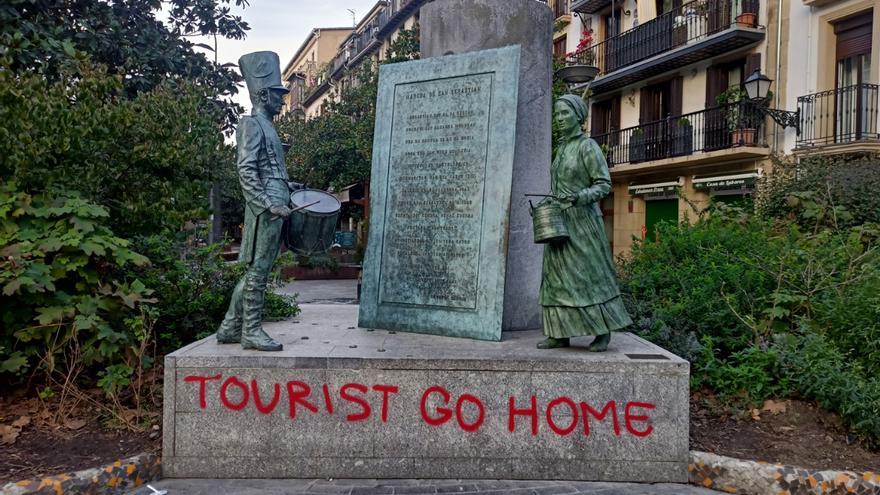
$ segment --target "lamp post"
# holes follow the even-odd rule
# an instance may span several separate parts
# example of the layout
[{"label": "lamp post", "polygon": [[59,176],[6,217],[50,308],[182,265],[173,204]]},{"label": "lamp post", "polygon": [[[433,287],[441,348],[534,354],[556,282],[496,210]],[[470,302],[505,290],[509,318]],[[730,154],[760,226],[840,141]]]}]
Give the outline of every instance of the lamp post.
[{"label": "lamp post", "polygon": [[767,105],[768,95],[773,81],[756,69],[744,82],[743,86],[750,100],[757,105],[754,106],[764,115],[768,115],[779,125],[783,127],[794,127],[798,136],[801,134],[800,115],[800,109],[793,112],[789,111],[770,108]]}]

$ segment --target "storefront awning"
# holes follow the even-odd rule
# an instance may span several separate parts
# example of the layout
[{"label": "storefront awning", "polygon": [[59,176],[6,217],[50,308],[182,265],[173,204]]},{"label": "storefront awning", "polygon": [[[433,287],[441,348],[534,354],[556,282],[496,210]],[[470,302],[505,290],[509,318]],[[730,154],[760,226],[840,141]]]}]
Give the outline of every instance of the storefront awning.
[{"label": "storefront awning", "polygon": [[628,188],[629,194],[635,196],[648,194],[667,193],[671,193],[682,186],[682,178],[680,178],[676,181],[670,181],[647,184],[631,185]]},{"label": "storefront awning", "polygon": [[704,177],[693,177],[693,186],[695,190],[743,189],[753,188],[757,181],[762,175],[761,169],[751,172],[724,176]]}]

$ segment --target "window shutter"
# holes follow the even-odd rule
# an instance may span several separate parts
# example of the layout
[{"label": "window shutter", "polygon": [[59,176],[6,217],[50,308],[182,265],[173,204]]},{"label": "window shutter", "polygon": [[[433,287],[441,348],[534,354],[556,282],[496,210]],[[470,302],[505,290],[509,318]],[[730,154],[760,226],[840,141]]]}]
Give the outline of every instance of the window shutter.
[{"label": "window shutter", "polygon": [[669,112],[671,116],[677,117],[682,115],[683,107],[683,77],[679,76],[674,78],[670,82],[670,93]]},{"label": "window shutter", "polygon": [[871,27],[872,19],[871,14],[866,14],[848,19],[835,24],[834,28],[836,36],[836,45],[837,59],[843,59],[851,56],[870,53],[872,48],[872,36]]},{"label": "window shutter", "polygon": [[761,70],[761,53],[752,53],[747,56],[745,66],[745,72],[743,75],[743,80],[747,79],[756,70]]}]

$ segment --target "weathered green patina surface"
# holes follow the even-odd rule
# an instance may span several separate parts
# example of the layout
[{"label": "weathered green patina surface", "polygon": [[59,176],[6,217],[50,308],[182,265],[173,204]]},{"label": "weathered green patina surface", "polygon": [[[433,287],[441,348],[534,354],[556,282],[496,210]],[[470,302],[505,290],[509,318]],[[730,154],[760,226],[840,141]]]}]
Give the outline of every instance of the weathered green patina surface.
[{"label": "weathered green patina surface", "polygon": [[510,47],[381,66],[372,170],[371,227],[365,262],[360,312],[360,326],[402,330],[490,340],[500,340],[504,291],[507,231],[514,152],[520,47]]},{"label": "weathered green patina surface", "polygon": [[248,264],[247,272],[235,287],[229,308],[217,333],[219,343],[240,343],[244,348],[278,352],[283,347],[265,333],[261,325],[263,302],[269,274],[280,249],[284,218],[290,215],[290,186],[285,164],[283,147],[271,119],[280,112],[283,102],[282,98],[288,91],[281,83],[279,57],[273,52],[254,52],[241,57],[239,65],[246,82],[253,106],[252,115],[242,117],[237,130],[237,164],[240,182],[245,200],[245,223],[239,260]]},{"label": "weathered green patina surface", "polygon": [[611,179],[604,155],[594,140],[583,136],[581,126],[587,114],[586,104],[580,96],[566,95],[557,100],[554,106],[554,116],[563,137],[557,148],[551,171],[551,193],[562,209],[562,218],[570,237],[562,242],[546,244],[544,250],[543,274],[539,300],[543,308],[544,333],[549,338],[538,345],[543,348],[562,347],[567,346],[569,336],[598,335],[590,350],[606,351],[611,332],[629,326],[631,320],[621,300],[609,244],[606,236],[598,202],[611,191]]}]

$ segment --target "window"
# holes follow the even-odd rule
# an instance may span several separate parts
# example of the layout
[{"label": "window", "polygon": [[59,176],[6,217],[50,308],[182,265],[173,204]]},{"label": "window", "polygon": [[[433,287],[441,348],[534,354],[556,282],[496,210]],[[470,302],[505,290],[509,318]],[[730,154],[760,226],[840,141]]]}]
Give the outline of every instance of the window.
[{"label": "window", "polygon": [[567,36],[563,36],[554,41],[553,48],[553,57],[560,59],[564,59],[566,55],[567,51]]},{"label": "window", "polygon": [[836,37],[836,69],[835,134],[837,142],[845,142],[854,139],[860,139],[862,132],[870,127],[869,118],[872,113],[876,115],[876,104],[868,94],[869,89],[863,85],[870,82],[872,42],[872,19],[873,15],[871,11],[842,21],[833,26]]}]

